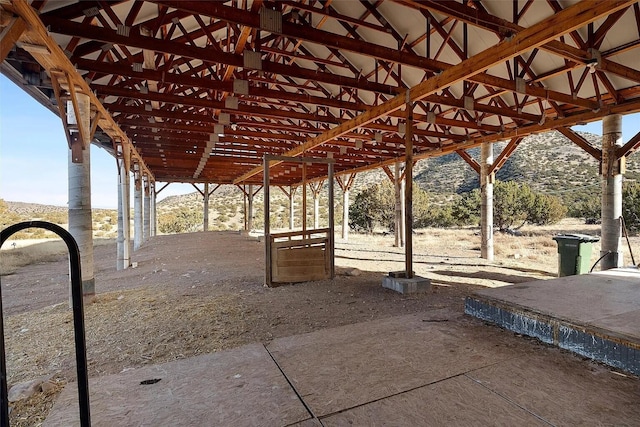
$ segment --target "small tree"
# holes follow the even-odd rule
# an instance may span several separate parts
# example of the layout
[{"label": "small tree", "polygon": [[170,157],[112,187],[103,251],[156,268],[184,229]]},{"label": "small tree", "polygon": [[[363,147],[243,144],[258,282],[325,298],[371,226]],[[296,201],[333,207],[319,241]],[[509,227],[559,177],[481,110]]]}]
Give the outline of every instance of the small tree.
[{"label": "small tree", "polygon": [[479,188],[474,190],[464,193],[453,202],[451,209],[451,215],[456,224],[461,226],[464,225],[474,225],[479,223],[480,217],[481,195]]},{"label": "small tree", "polygon": [[514,227],[519,228],[528,223],[539,225],[543,225],[555,223],[564,217],[567,212],[566,208],[557,197],[533,192],[531,188],[525,183],[517,183],[513,181],[505,182],[498,181],[495,186],[494,199],[494,223],[500,230],[504,230]]},{"label": "small tree", "polygon": [[395,211],[395,201],[393,189],[386,181],[366,188],[357,194],[353,202],[349,208],[349,226],[353,229],[371,233],[377,224],[389,228],[393,227]]},{"label": "small tree", "polygon": [[567,212],[567,208],[562,203],[558,197],[536,193],[534,196],[534,201],[527,218],[527,222],[537,225],[546,225],[555,223],[566,216]]},{"label": "small tree", "polygon": [[634,232],[640,231],[640,183],[626,183],[623,187],[623,207],[622,205],[623,216],[628,230]]},{"label": "small tree", "polygon": [[[372,232],[376,225],[378,225],[387,229],[393,231],[395,227],[395,196],[394,189],[389,181],[385,181],[366,188],[356,195],[353,203],[349,208],[349,226],[353,229],[368,232]],[[430,207],[428,193],[417,186],[414,186],[412,195],[413,203],[414,227],[423,227],[429,225],[433,213]]]},{"label": "small tree", "polygon": [[499,181],[495,183],[494,194],[494,224],[501,230],[505,230],[517,226],[518,229],[523,226],[526,222],[535,200],[535,196],[527,184],[520,184],[514,181],[503,182]]}]

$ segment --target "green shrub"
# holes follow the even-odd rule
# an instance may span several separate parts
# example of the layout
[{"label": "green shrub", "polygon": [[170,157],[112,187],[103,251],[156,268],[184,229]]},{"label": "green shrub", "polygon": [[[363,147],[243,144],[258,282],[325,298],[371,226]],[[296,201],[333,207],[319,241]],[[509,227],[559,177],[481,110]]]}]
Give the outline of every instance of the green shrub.
[{"label": "green shrub", "polygon": [[623,201],[622,211],[627,229],[631,232],[640,232],[640,183],[626,183],[623,187],[623,195],[622,193]]},{"label": "green shrub", "polygon": [[182,208],[178,208],[158,216],[158,227],[159,231],[166,234],[183,233],[196,231],[203,223],[203,215],[202,210],[183,207]]}]

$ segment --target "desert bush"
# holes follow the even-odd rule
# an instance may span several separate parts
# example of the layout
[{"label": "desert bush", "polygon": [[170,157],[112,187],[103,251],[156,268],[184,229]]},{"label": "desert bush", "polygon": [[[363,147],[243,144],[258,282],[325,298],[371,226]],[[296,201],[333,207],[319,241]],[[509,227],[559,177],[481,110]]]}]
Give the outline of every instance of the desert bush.
[{"label": "desert bush", "polygon": [[567,202],[568,208],[568,215],[575,218],[594,219],[601,219],[601,194],[586,194],[580,193],[578,196],[571,199]]},{"label": "desert bush", "polygon": [[68,221],[68,212],[62,211],[58,211],[54,212],[49,212],[44,215],[44,220],[51,222],[55,224],[66,224]]},{"label": "desert bush", "polygon": [[349,225],[353,230],[368,232],[372,232],[375,226],[379,225],[389,229],[393,228],[395,213],[395,201],[394,190],[390,183],[382,182],[375,185],[369,186],[358,193],[355,197],[353,202],[349,208]]},{"label": "desert bush", "polygon": [[[368,187],[361,191],[355,196],[354,201],[349,208],[349,227],[357,231],[372,232],[377,225],[393,231],[395,226],[395,196],[394,189],[391,183],[387,181],[382,182]],[[429,204],[429,194],[416,185],[413,188],[413,205],[414,227],[424,227],[432,225],[432,216],[434,212],[434,208]]]},{"label": "desert bush", "polygon": [[190,209],[186,207],[182,207],[159,215],[158,222],[158,228],[160,232],[167,234],[183,233],[196,231],[203,222],[203,215],[202,210],[196,209]]},{"label": "desert bush", "polygon": [[567,215],[567,209],[561,202],[560,198],[550,195],[536,193],[527,218],[527,222],[537,225],[546,225],[556,223]]}]

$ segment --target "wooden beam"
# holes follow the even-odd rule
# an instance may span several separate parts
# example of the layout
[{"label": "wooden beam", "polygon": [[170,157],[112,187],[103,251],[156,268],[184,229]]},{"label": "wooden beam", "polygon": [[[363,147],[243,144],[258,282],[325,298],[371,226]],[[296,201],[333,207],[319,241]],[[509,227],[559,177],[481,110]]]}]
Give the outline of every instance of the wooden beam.
[{"label": "wooden beam", "polygon": [[477,172],[476,173],[480,174],[480,164],[464,150],[457,150],[456,152],[468,165],[472,167],[472,169]]},{"label": "wooden beam", "polygon": [[567,127],[559,127],[555,129],[566,137],[585,151],[597,160],[600,161],[602,157],[602,151],[599,149],[593,146],[584,138],[576,133],[571,129]]},{"label": "wooden beam", "polygon": [[[412,101],[418,101],[434,93],[443,88],[476,75],[519,54],[540,46],[561,35],[583,26],[603,16],[632,4],[634,0],[614,0],[607,2],[599,2],[592,0],[586,0],[569,7],[534,25],[523,30],[517,34],[444,71],[440,74],[426,80],[408,90],[408,98]],[[371,122],[382,116],[399,109],[404,105],[407,97],[403,93],[381,104],[371,107],[365,112],[329,130],[288,152],[287,156],[295,157],[306,151]],[[237,178],[235,182],[241,182],[261,172],[261,167],[257,167]]]},{"label": "wooden beam", "polygon": [[[89,95],[91,103],[100,114],[98,125],[112,140],[118,140],[125,144],[136,161],[149,176],[154,176],[138,152],[133,146],[127,135],[117,124],[92,92],[88,84],[79,74],[57,43],[51,36],[40,19],[36,11],[24,0],[13,0],[9,6],[12,12],[22,18],[27,25],[28,30],[22,33],[19,40],[27,43],[46,46],[48,53],[31,53],[35,60],[49,73],[56,70],[61,71],[66,74],[71,81],[67,82],[80,91]],[[8,6],[3,4],[3,8],[7,9]]]},{"label": "wooden beam", "polygon": [[391,171],[389,166],[387,165],[386,165],[382,167],[382,169],[390,180],[392,182],[396,181],[395,180],[394,174]]},{"label": "wooden beam", "polygon": [[500,169],[519,145],[524,138],[522,137],[518,137],[510,140],[509,142],[501,152],[499,155],[488,168],[488,176]]},{"label": "wooden beam", "polygon": [[[479,146],[485,142],[494,142],[546,132],[561,127],[571,126],[580,123],[595,121],[602,119],[602,117],[613,114],[628,114],[640,112],[640,99],[636,99],[622,104],[608,106],[599,111],[590,111],[552,120],[548,120],[543,124],[533,124],[512,129],[506,130],[500,134],[483,136],[462,142],[449,144],[427,151],[422,152],[414,155],[414,160],[418,160],[436,157],[456,152],[457,150],[474,148]],[[370,163],[365,166],[342,170],[337,174],[342,175],[350,173],[358,173],[380,168],[386,165],[392,165],[398,160],[402,160],[401,156],[396,158],[390,159]]]},{"label": "wooden beam", "polygon": [[617,157],[620,158],[624,156],[628,156],[640,148],[640,132],[639,132],[634,136],[623,146],[618,149],[616,153]]},{"label": "wooden beam", "polygon": [[6,27],[0,33],[0,63],[4,61],[13,47],[27,27],[26,23],[21,17],[12,17]]},{"label": "wooden beam", "polygon": [[[51,32],[67,35],[86,38],[119,45],[151,50],[167,54],[199,60],[212,64],[223,64],[236,67],[244,67],[243,55],[218,51],[214,49],[188,45],[171,40],[163,40],[131,34],[127,37],[119,35],[113,30],[96,26],[68,21],[51,16],[46,19]],[[314,80],[342,86],[357,88],[381,93],[394,94],[398,92],[397,88],[388,85],[378,84],[362,79],[353,78],[320,71],[263,60],[262,65],[262,71],[308,80]],[[185,7],[190,2],[177,2],[179,10],[184,3]],[[232,9],[237,10],[244,14],[250,14],[251,12],[223,6]],[[206,2],[201,5],[210,5],[219,4],[219,2]]]}]

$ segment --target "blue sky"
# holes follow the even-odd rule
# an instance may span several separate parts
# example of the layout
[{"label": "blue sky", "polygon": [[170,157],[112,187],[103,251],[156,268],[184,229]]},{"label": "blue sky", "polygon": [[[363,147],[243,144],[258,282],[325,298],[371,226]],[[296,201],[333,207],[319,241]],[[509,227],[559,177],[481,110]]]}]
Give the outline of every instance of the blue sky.
[{"label": "blue sky", "polygon": [[[67,206],[67,182],[68,148],[61,121],[59,117],[43,107],[12,82],[0,74],[0,198],[9,201],[17,201]],[[92,206],[98,208],[117,208],[117,172],[115,159],[104,150],[91,145]],[[623,116],[623,138],[625,142],[640,131],[640,114]],[[195,191],[190,184],[172,184],[160,193],[159,200],[170,195],[189,193]],[[583,126],[573,126],[574,130],[601,134],[601,122],[594,122]]]},{"label": "blue sky", "polygon": [[[60,118],[42,106],[21,89],[5,77],[0,74],[0,198],[6,200],[66,206],[68,201],[67,169],[68,165],[68,146]],[[117,169],[115,159],[104,150],[92,145],[91,152],[92,206],[98,208],[117,208]],[[171,184],[160,193],[159,200],[170,195],[190,193],[196,190],[189,184]]]}]

